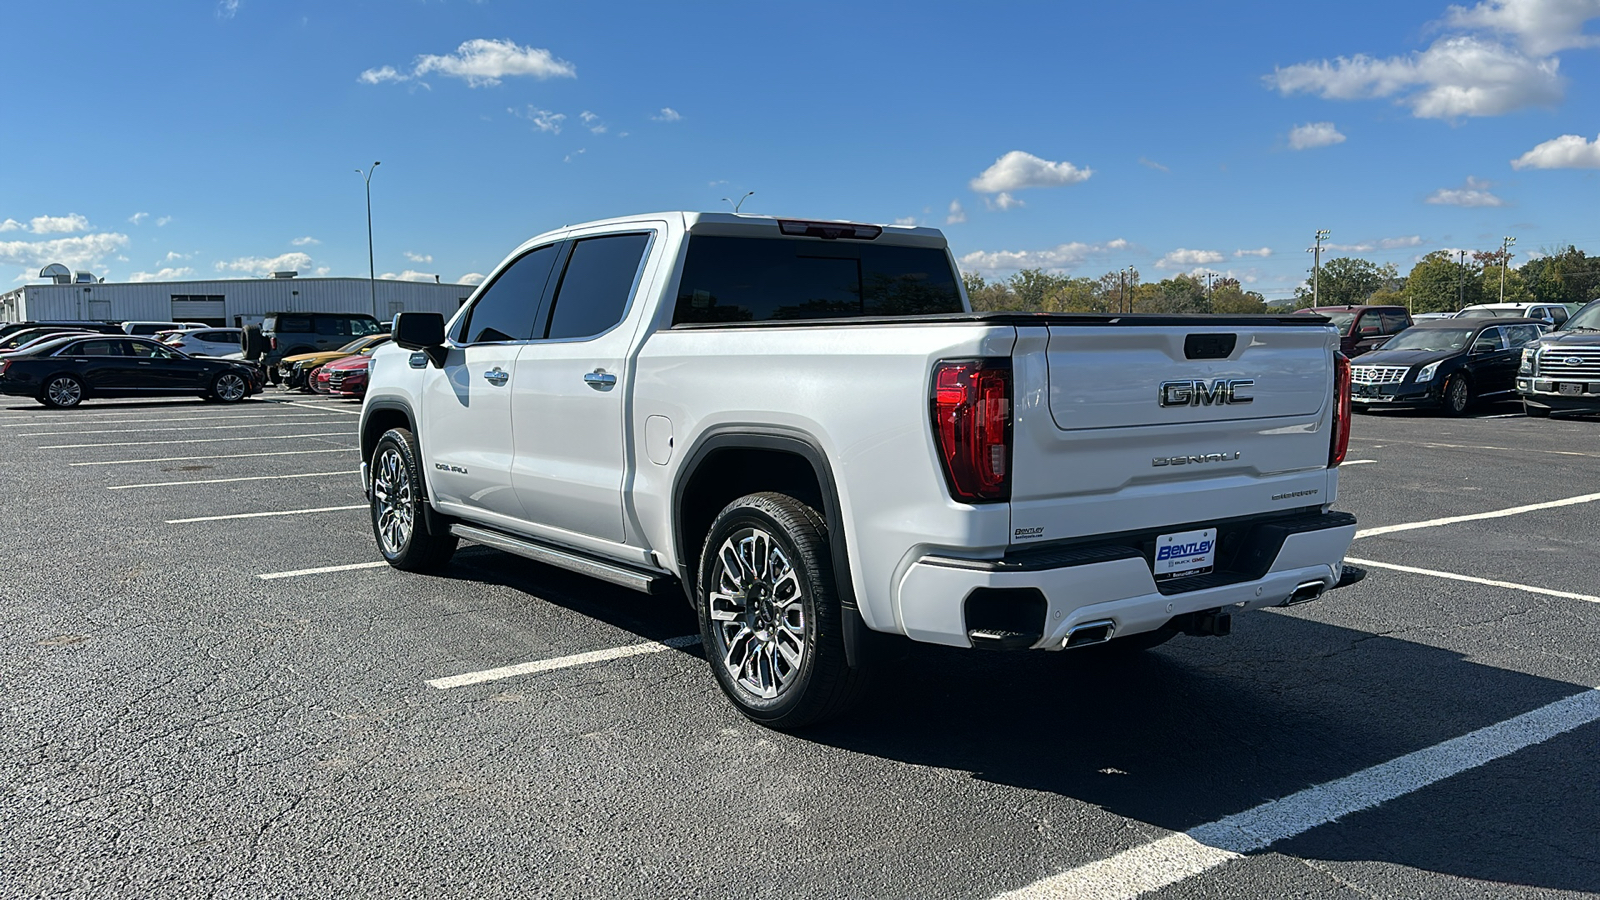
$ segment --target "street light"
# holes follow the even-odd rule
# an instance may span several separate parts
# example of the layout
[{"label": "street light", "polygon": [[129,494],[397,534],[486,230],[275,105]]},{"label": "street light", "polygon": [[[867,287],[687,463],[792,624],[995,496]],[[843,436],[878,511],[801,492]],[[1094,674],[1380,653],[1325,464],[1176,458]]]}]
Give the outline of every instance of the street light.
[{"label": "street light", "polygon": [[375,270],[373,250],[372,223],[370,191],[370,180],[380,162],[375,161],[370,168],[364,171],[359,168],[354,171],[363,175],[366,188],[367,218],[369,245],[369,283],[373,313],[375,318],[381,318],[378,314],[375,289]]},{"label": "street light", "polygon": [[734,206],[735,213],[738,214],[743,202],[755,193],[753,190],[747,192],[736,202],[727,197],[721,198],[724,202],[728,202]]},{"label": "street light", "polygon": [[1133,299],[1131,289],[1136,286],[1136,280],[1138,276],[1138,270],[1131,265],[1121,270],[1124,280],[1124,289],[1122,299],[1124,308],[1118,311],[1132,314]]},{"label": "street light", "polygon": [[1320,251],[1323,242],[1331,232],[1327,230],[1316,230],[1315,235],[1315,248],[1308,248],[1306,252],[1314,252],[1313,284],[1313,307],[1319,306]]},{"label": "street light", "polygon": [[1510,254],[1508,252],[1509,246],[1515,245],[1516,237],[1506,236],[1503,240],[1500,258],[1501,267],[1500,282],[1499,302],[1504,304],[1505,298],[1505,284],[1506,270],[1509,265]]}]

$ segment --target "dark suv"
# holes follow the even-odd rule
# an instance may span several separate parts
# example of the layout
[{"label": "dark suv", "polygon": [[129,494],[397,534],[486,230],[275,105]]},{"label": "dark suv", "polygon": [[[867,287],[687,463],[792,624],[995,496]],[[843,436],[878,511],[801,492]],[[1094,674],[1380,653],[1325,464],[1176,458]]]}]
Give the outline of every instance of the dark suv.
[{"label": "dark suv", "polygon": [[1299,313],[1313,313],[1327,316],[1339,330],[1341,337],[1341,351],[1348,357],[1354,357],[1367,352],[1394,335],[1412,326],[1413,320],[1404,306],[1342,305],[1338,306],[1321,306],[1298,310]]},{"label": "dark suv", "polygon": [[285,356],[336,349],[360,337],[379,333],[385,330],[374,316],[364,314],[311,312],[273,312],[266,316],[261,326],[261,333],[266,342],[261,359],[270,371]]}]

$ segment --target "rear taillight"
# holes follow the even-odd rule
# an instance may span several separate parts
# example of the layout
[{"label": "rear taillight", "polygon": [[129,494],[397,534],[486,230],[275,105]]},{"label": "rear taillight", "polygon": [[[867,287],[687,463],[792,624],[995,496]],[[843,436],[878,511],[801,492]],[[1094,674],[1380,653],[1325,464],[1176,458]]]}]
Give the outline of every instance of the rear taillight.
[{"label": "rear taillight", "polygon": [[937,362],[933,372],[931,412],[935,440],[950,491],[955,499],[966,502],[1003,501],[1010,499],[1010,482],[1012,423],[1012,374],[1009,359],[975,359]]},{"label": "rear taillight", "polygon": [[1339,466],[1346,458],[1350,437],[1352,413],[1352,372],[1350,359],[1341,353],[1335,353],[1335,393],[1334,416],[1329,461],[1329,468]]},{"label": "rear taillight", "polygon": [[9,358],[4,360],[0,360],[0,376],[3,376],[7,370],[10,364]]},{"label": "rear taillight", "polygon": [[270,349],[275,351],[278,346],[278,342],[275,336],[269,337],[269,345]]}]

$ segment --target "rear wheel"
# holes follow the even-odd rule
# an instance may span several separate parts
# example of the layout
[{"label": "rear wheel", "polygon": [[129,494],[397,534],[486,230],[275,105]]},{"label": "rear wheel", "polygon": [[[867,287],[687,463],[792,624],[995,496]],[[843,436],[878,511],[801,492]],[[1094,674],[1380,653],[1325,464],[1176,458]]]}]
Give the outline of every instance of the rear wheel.
[{"label": "rear wheel", "polygon": [[436,533],[430,530],[421,465],[421,452],[415,437],[408,429],[396,428],[385,432],[378,442],[370,461],[371,493],[370,505],[373,530],[380,551],[389,564],[402,570],[424,572],[436,570],[448,562],[457,547],[458,539],[447,531]]},{"label": "rear wheel", "polygon": [[1471,386],[1464,375],[1454,374],[1448,379],[1443,389],[1443,407],[1446,414],[1453,416],[1461,416],[1466,414],[1472,402],[1472,393]]},{"label": "rear wheel", "polygon": [[321,366],[309,369],[303,371],[303,380],[297,385],[291,384],[290,387],[298,387],[310,393],[318,393],[316,386],[316,376],[321,370]]},{"label": "rear wheel", "polygon": [[212,383],[209,396],[220,402],[227,403],[234,403],[243,400],[248,393],[249,387],[243,376],[235,372],[223,372],[216,376]]},{"label": "rear wheel", "polygon": [[58,409],[75,407],[83,401],[85,392],[83,383],[75,375],[59,374],[49,377],[39,399],[44,405]]},{"label": "rear wheel", "polygon": [[787,494],[761,493],[744,496],[725,507],[712,524],[701,558],[697,605],[706,656],[720,687],[744,716],[773,729],[794,729],[841,714],[855,701],[865,680],[862,671],[848,666],[826,525],[816,511]]}]

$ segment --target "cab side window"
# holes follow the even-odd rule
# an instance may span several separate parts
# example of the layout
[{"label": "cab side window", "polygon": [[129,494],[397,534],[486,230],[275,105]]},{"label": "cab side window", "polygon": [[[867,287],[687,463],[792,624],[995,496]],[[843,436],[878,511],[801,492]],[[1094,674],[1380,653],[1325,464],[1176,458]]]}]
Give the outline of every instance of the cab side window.
[{"label": "cab side window", "polygon": [[643,258],[652,236],[648,233],[635,233],[583,239],[574,243],[571,255],[553,301],[554,305],[545,336],[550,339],[586,338],[600,334],[620,323],[626,311]]},{"label": "cab side window", "polygon": [[1381,321],[1382,325],[1381,334],[1390,335],[1398,333],[1409,327],[1405,314],[1400,312],[1390,312],[1386,311],[1381,313]]},{"label": "cab side window", "polygon": [[1506,349],[1503,333],[1504,329],[1499,327],[1484,329],[1474,342],[1472,352],[1488,352]]},{"label": "cab side window", "polygon": [[1510,347],[1514,349],[1521,347],[1532,341],[1536,340],[1540,335],[1540,327],[1535,325],[1516,325],[1508,327]]},{"label": "cab side window", "polygon": [[531,339],[540,300],[561,245],[553,244],[537,248],[520,257],[502,271],[477,299],[462,321],[459,333],[461,342],[466,344],[523,341]]}]

